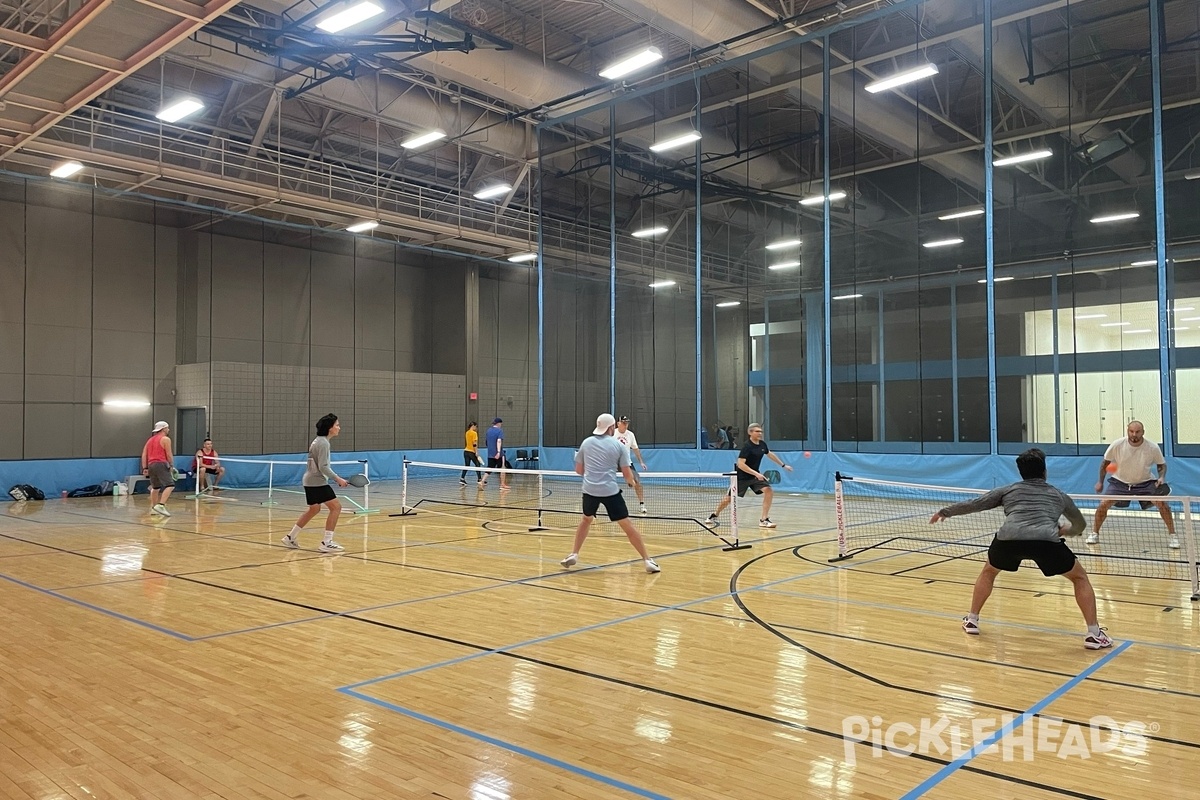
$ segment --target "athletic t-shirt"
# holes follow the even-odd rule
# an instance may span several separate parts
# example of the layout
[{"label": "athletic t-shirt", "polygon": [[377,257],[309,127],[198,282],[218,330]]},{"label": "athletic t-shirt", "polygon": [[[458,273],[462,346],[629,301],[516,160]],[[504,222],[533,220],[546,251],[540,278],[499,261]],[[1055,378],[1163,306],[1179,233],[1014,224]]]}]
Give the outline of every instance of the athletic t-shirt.
[{"label": "athletic t-shirt", "polygon": [[617,494],[619,490],[615,473],[622,467],[630,465],[629,450],[614,437],[601,434],[590,436],[582,442],[575,456],[575,464],[582,464],[584,469],[582,491],[595,497],[607,497]]},{"label": "athletic t-shirt", "polygon": [[1125,484],[1137,484],[1154,479],[1150,471],[1151,466],[1165,464],[1165,460],[1159,447],[1156,443],[1145,438],[1139,447],[1131,445],[1126,437],[1112,443],[1105,452],[1104,459],[1117,464],[1117,470],[1111,475]]},{"label": "athletic t-shirt", "polygon": [[1074,535],[1082,533],[1087,524],[1070,497],[1042,479],[1029,479],[993,490],[975,499],[954,504],[943,509],[938,513],[947,518],[1003,506],[1005,520],[996,534],[997,540],[1037,540],[1058,541],[1060,537],[1058,520],[1064,514],[1070,523]]},{"label": "athletic t-shirt", "polygon": [[307,462],[307,469],[302,481],[302,485],[308,487],[317,487],[327,485],[329,481],[334,479],[335,475],[330,467],[330,443],[328,438],[323,436],[317,436],[310,445]]},{"label": "athletic t-shirt", "polygon": [[[760,468],[763,457],[770,452],[769,448],[765,440],[761,440],[757,445],[749,441],[742,447],[739,453],[739,459],[744,459],[747,467],[756,472],[760,471]],[[755,477],[742,470],[738,470],[738,479],[743,481],[756,480]]]},{"label": "athletic t-shirt", "polygon": [[496,446],[500,443],[504,436],[502,428],[493,425],[487,429],[486,436],[487,458],[497,458],[503,455],[503,447],[498,454]]},{"label": "athletic t-shirt", "polygon": [[473,453],[477,453],[478,435],[477,431],[473,428],[467,430],[465,434],[465,450]]}]

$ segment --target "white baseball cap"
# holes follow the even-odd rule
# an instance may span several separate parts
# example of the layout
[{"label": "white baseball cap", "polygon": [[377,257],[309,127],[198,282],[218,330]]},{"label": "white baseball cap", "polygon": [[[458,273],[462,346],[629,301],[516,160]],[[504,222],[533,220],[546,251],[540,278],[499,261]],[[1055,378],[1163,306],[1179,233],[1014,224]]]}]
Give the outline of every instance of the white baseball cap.
[{"label": "white baseball cap", "polygon": [[169,429],[169,424],[165,421],[158,421],[154,426],[152,432],[158,432],[165,429]]},{"label": "white baseball cap", "polygon": [[607,412],[598,416],[596,423],[596,427],[594,431],[594,435],[603,435],[616,424],[615,417]]}]

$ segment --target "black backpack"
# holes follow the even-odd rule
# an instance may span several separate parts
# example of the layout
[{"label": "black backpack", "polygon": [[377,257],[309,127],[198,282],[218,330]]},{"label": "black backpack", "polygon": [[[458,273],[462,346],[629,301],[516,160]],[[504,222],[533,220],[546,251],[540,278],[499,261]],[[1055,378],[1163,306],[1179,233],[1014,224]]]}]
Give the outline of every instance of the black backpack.
[{"label": "black backpack", "polygon": [[41,501],[45,499],[44,493],[38,488],[28,484],[18,484],[11,487],[7,493],[16,501],[21,501],[32,500]]},{"label": "black backpack", "polygon": [[112,494],[113,490],[114,481],[108,480],[101,483],[83,487],[72,490],[66,495],[70,498],[91,497],[102,496]]}]

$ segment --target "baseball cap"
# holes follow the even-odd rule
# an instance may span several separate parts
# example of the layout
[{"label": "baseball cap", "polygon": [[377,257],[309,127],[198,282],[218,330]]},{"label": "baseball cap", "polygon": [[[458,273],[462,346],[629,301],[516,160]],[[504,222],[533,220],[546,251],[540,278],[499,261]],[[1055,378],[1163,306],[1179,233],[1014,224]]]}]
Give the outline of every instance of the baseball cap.
[{"label": "baseball cap", "polygon": [[493,424],[502,423],[503,421],[501,418],[497,417],[493,419]]},{"label": "baseball cap", "polygon": [[595,430],[593,431],[594,435],[603,435],[612,427],[617,423],[612,414],[605,413],[598,416]]},{"label": "baseball cap", "polygon": [[629,421],[629,417],[627,415],[623,415],[617,418],[618,423],[619,422],[627,422]]},{"label": "baseball cap", "polygon": [[157,432],[169,428],[169,424],[165,421],[160,421],[155,423],[152,432]]}]

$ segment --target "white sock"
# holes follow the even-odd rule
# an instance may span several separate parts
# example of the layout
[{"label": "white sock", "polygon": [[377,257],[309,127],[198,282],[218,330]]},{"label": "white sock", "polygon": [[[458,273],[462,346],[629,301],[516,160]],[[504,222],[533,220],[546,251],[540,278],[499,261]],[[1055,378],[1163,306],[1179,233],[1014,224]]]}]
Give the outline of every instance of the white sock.
[{"label": "white sock", "polygon": [[1100,628],[1098,624],[1096,625],[1088,625],[1088,635],[1098,635],[1100,632]]},{"label": "white sock", "polygon": [[298,525],[294,525],[289,534],[288,535],[293,539],[297,538],[299,533],[303,529]]},{"label": "white sock", "polygon": [[323,543],[327,544],[333,541],[334,531],[326,529],[324,532]]},{"label": "white sock", "polygon": [[979,619],[979,615],[974,613],[968,613],[967,618],[970,622],[978,623]]}]

